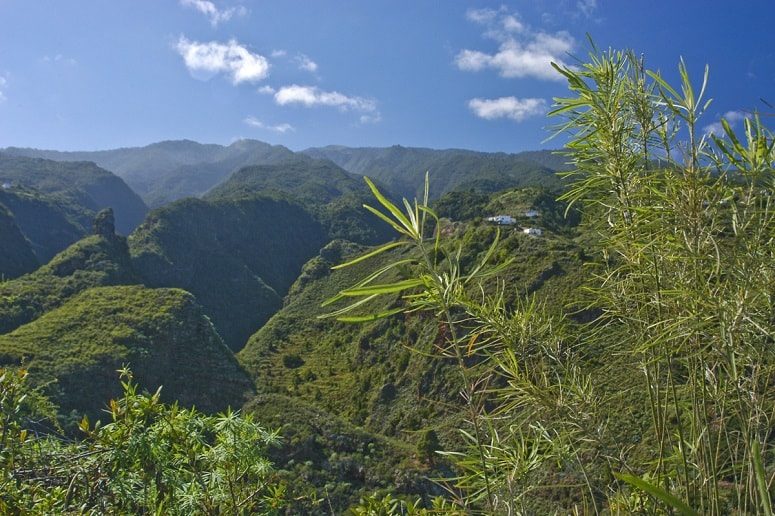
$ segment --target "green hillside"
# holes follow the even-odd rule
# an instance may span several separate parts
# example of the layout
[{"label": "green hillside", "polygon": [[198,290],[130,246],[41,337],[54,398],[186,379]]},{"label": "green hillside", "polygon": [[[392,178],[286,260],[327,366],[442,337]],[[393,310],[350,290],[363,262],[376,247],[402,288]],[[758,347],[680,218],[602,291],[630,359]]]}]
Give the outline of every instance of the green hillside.
[{"label": "green hillside", "polygon": [[[244,349],[238,353],[238,359],[255,379],[260,392],[271,392],[300,398],[371,431],[401,438],[415,444],[424,430],[431,427],[439,431],[443,440],[456,439],[460,403],[458,381],[447,362],[424,357],[439,342],[441,329],[435,319],[422,315],[395,317],[368,323],[353,325],[316,317],[333,309],[320,303],[389,262],[413,256],[399,250],[386,253],[374,259],[343,270],[331,271],[331,267],[365,251],[363,246],[336,240],[324,248],[319,255],[308,262],[286,298],[285,306],[251,337]],[[582,267],[587,258],[571,227],[567,225],[553,229],[552,213],[545,206],[540,213],[548,224],[537,218],[530,221],[545,231],[542,237],[525,236],[519,228],[503,228],[496,260],[515,260],[498,278],[506,286],[507,301],[527,293],[545,301],[558,313],[572,312],[567,305],[574,300],[574,289],[583,282]],[[486,251],[497,230],[479,215],[466,220],[444,221],[446,235],[464,246],[463,263],[471,264]],[[483,203],[482,214],[487,214],[499,207],[514,210],[541,204],[544,193],[538,189],[524,189],[494,195]],[[373,309],[398,307],[398,295],[387,295]],[[389,274],[382,279],[387,283],[396,278]]]},{"label": "green hillside", "polygon": [[87,234],[94,215],[93,211],[89,210],[58,194],[45,194],[33,189],[22,187],[14,187],[0,190],[0,203],[10,211],[22,233],[28,241],[39,263],[46,263],[56,254]]},{"label": "green hillside", "polygon": [[48,311],[60,306],[71,297],[91,287],[136,283],[140,282],[132,271],[126,239],[116,235],[104,234],[92,235],[77,242],[53,258],[50,262],[31,273],[0,284],[0,334],[8,332],[37,318]]},{"label": "green hillside", "polygon": [[228,345],[233,349],[240,349],[250,335],[268,319],[281,305],[281,295],[292,284],[301,267],[326,241],[325,231],[303,208],[288,201],[256,196],[235,200],[204,201],[193,199],[181,200],[152,212],[147,219],[128,239],[134,267],[147,286],[183,288],[194,294]]},{"label": "green hillside", "polygon": [[486,153],[455,149],[441,150],[395,146],[383,148],[354,148],[335,146],[308,149],[302,152],[314,157],[329,159],[351,173],[367,176],[382,183],[395,195],[409,198],[420,197],[426,171],[430,174],[431,198],[437,198],[447,192],[461,187],[478,189],[489,193],[512,187],[531,186],[557,187],[561,183],[554,173],[562,167],[548,150],[524,156],[520,154]]},{"label": "green hillside", "polygon": [[23,157],[0,153],[0,183],[8,183],[13,186],[20,186],[33,189],[45,194],[56,194],[78,206],[95,213],[103,208],[112,208],[115,214],[117,230],[125,235],[132,231],[143,219],[147,211],[145,204],[126,184],[122,179],[90,162],[61,162],[49,160]]},{"label": "green hillside", "polygon": [[362,205],[372,199],[362,179],[347,172],[329,160],[313,159],[303,155],[297,155],[278,164],[253,166],[242,168],[208,193],[204,199],[222,199],[237,198],[259,194],[286,198],[300,204],[322,224],[329,238],[343,238],[363,243],[376,243],[384,241],[390,237],[390,228],[363,210]]},{"label": "green hillside", "polygon": [[163,384],[162,399],[177,400],[184,406],[194,405],[205,411],[219,411],[230,405],[240,406],[252,389],[251,383],[190,294],[176,289],[150,289],[139,286],[119,286],[89,289],[34,321],[0,337],[0,366],[25,364],[36,384],[57,381],[45,388],[60,407],[60,414],[67,415],[72,411],[88,414],[92,420],[100,418],[108,400],[119,395],[121,390],[116,371],[125,364],[129,364],[139,385],[152,392]]},{"label": "green hillside", "polygon": [[276,394],[258,394],[243,407],[244,413],[253,415],[266,426],[279,429],[283,439],[280,446],[269,451],[280,479],[287,481],[289,488],[288,499],[292,501],[286,510],[287,514],[313,514],[326,513],[343,514],[349,508],[375,493],[390,493],[418,498],[441,494],[442,490],[429,479],[449,475],[449,471],[437,464],[430,464],[417,455],[416,447],[404,441],[386,437],[378,433],[366,431],[321,408],[295,397]]},{"label": "green hillside", "polygon": [[0,203],[0,242],[2,242],[2,247],[0,247],[0,280],[4,280],[11,279],[33,270],[39,265],[29,243],[16,224],[14,219],[10,212]]}]

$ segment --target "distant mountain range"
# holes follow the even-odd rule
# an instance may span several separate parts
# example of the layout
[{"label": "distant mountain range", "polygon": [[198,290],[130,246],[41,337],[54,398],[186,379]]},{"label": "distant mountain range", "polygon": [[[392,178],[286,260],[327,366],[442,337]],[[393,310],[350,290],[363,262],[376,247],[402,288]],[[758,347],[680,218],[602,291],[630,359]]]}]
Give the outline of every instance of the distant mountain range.
[{"label": "distant mountain range", "polygon": [[382,148],[354,148],[339,146],[312,148],[296,153],[283,146],[245,139],[228,145],[202,144],[187,140],[157,142],[148,146],[98,151],[82,151],[68,152],[10,147],[2,150],[5,154],[65,161],[92,161],[122,178],[153,208],[184,197],[201,196],[245,166],[276,165],[302,155],[331,161],[352,175],[366,175],[383,183],[397,196],[414,197],[422,187],[425,171],[430,172],[433,198],[457,188],[473,188],[493,192],[504,188],[540,184],[550,187],[560,184],[554,172],[567,169],[564,158],[549,151],[531,151],[514,154],[480,152],[457,149],[440,150],[397,146]]}]

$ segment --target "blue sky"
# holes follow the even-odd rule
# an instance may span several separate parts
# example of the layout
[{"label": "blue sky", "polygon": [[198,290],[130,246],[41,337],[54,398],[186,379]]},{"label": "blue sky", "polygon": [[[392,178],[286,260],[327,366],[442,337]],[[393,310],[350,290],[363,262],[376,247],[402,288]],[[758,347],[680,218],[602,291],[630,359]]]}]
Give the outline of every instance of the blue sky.
[{"label": "blue sky", "polygon": [[298,149],[320,145],[376,146],[401,145],[511,152],[557,146],[546,142],[548,121],[542,114],[551,106],[551,97],[564,94],[566,85],[550,72],[549,60],[572,62],[567,53],[582,57],[586,52],[585,33],[590,33],[600,47],[632,48],[646,55],[647,65],[674,79],[678,56],[683,56],[698,81],[706,62],[710,67],[710,95],[715,99],[703,123],[710,126],[726,113],[734,120],[743,110],[767,109],[760,96],[775,104],[775,4],[772,0],[716,1],[543,0],[500,2],[361,0],[345,1],[283,0],[0,0],[0,146],[26,146],[67,150],[89,150],[141,145],[165,139],[185,139],[226,144],[238,138],[253,138]]}]

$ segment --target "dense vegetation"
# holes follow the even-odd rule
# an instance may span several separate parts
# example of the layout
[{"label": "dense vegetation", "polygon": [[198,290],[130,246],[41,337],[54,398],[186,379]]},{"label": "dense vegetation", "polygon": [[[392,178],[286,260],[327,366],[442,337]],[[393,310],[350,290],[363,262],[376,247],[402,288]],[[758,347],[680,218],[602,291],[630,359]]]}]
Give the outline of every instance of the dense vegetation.
[{"label": "dense vegetation", "polygon": [[386,186],[387,190],[398,197],[413,198],[422,195],[422,184],[425,171],[429,173],[431,181],[430,198],[436,198],[452,190],[473,188],[487,192],[493,192],[511,187],[532,186],[557,187],[561,183],[554,172],[568,168],[549,151],[520,154],[486,153],[455,149],[441,150],[395,146],[387,148],[352,148],[337,146],[307,149],[303,152],[313,157],[329,159],[351,173],[365,175]]},{"label": "dense vegetation", "polygon": [[0,205],[0,239],[3,243],[3,249],[0,253],[0,280],[3,280],[16,277],[33,270],[37,267],[38,263],[29,242],[22,233],[11,214],[4,206]]},{"label": "dense vegetation", "polygon": [[171,289],[150,289],[138,286],[95,287],[82,293],[32,322],[0,337],[0,365],[22,365],[29,370],[31,382],[39,386],[54,381],[47,387],[50,398],[59,405],[63,416],[69,416],[71,410],[78,414],[88,414],[92,420],[98,419],[108,400],[119,395],[121,390],[115,371],[125,364],[130,365],[141,388],[153,392],[163,384],[162,399],[170,402],[175,401],[210,412],[222,410],[229,406],[241,406],[252,389],[252,385],[191,295],[181,290]]},{"label": "dense vegetation", "polygon": [[[775,139],[756,117],[746,120],[739,136],[723,121],[724,137],[701,137],[697,124],[708,104],[693,85],[682,62],[680,88],[673,88],[632,53],[592,49],[588,64],[557,70],[569,81],[570,97],[556,99],[553,113],[570,139],[563,158],[540,153],[522,157],[420,149],[310,149],[355,173],[375,173],[382,183],[366,182],[374,203],[365,210],[378,224],[371,223],[355,210],[365,191],[351,175],[329,161],[298,156],[244,168],[201,199],[185,199],[153,211],[128,241],[114,234],[109,211],[95,219],[95,235],[77,243],[33,273],[0,285],[0,446],[0,509],[10,512],[303,513],[404,514],[537,513],[772,514],[775,477],[775,356],[772,351],[775,219],[772,203]],[[153,149],[169,159],[207,160],[222,147],[169,141]],[[486,218],[506,214],[516,223],[497,226]],[[414,202],[393,203],[395,192],[415,197]],[[424,189],[417,190],[417,173],[428,168]],[[11,236],[17,224],[10,214],[5,219]],[[243,410],[206,416],[229,406]],[[554,172],[572,162],[559,181]],[[398,237],[384,243],[387,227]]]},{"label": "dense vegetation", "polygon": [[115,214],[117,230],[125,235],[132,231],[144,218],[147,208],[141,199],[120,178],[90,162],[61,162],[42,159],[35,159],[0,153],[0,183],[8,183],[13,187],[25,187],[44,194],[55,194],[75,205],[94,213],[106,208],[112,208]]},{"label": "dense vegetation", "polygon": [[89,236],[77,242],[53,258],[50,262],[31,273],[14,280],[0,283],[0,334],[11,331],[22,325],[32,321],[41,315],[61,305],[73,296],[91,287],[114,285],[140,283],[133,271],[125,238],[114,234],[111,225],[101,233]]}]

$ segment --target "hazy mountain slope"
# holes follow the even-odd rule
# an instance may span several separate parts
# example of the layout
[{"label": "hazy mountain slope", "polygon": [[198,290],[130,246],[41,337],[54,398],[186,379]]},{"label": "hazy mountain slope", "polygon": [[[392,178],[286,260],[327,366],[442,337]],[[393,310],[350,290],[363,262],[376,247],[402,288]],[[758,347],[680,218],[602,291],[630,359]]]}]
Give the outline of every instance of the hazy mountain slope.
[{"label": "hazy mountain slope", "polygon": [[147,208],[141,199],[126,184],[122,179],[90,162],[59,162],[50,160],[15,156],[0,153],[0,183],[8,183],[34,189],[47,194],[57,194],[79,206],[95,212],[105,208],[113,208],[118,231],[124,234],[131,232],[142,220],[147,212]]},{"label": "hazy mountain slope", "polygon": [[234,197],[257,192],[276,193],[283,193],[300,200],[308,200],[323,204],[350,193],[365,192],[365,185],[360,178],[349,173],[329,160],[313,159],[303,155],[295,155],[290,158],[274,164],[247,166],[234,173],[224,182],[213,188],[206,196],[210,198]]},{"label": "hazy mountain slope", "polygon": [[274,146],[255,140],[239,140],[228,146],[212,144],[202,144],[187,140],[158,142],[147,146],[99,151],[66,152],[21,148],[7,148],[6,152],[18,155],[32,156],[67,161],[90,160],[120,176],[153,207],[158,206],[188,196],[199,196],[226,178],[233,172],[246,165],[274,163],[293,156],[293,152],[282,146]]},{"label": "hazy mountain slope", "polygon": [[[430,173],[431,197],[436,198],[451,190],[462,187],[476,187],[485,191],[495,191],[510,187],[541,185],[551,187],[559,185],[559,180],[554,174],[557,164],[548,151],[523,156],[519,154],[487,153],[456,149],[441,150],[395,146],[384,148],[352,148],[337,146],[307,149],[301,152],[314,157],[329,159],[351,173],[368,176],[382,182],[396,195],[412,198],[421,195],[426,171]],[[539,160],[539,156],[546,158]]]},{"label": "hazy mountain slope", "polygon": [[18,365],[23,360],[35,383],[41,384],[56,379],[47,389],[59,405],[61,414],[67,415],[72,411],[88,414],[91,419],[104,418],[102,411],[109,399],[122,393],[116,370],[125,365],[130,366],[139,385],[152,393],[163,384],[162,398],[167,401],[177,401],[186,406],[195,405],[204,412],[222,410],[228,405],[241,406],[252,389],[251,383],[190,294],[178,289],[150,289],[139,286],[118,286],[89,289],[34,321],[0,337],[0,365]]},{"label": "hazy mountain slope", "polygon": [[20,326],[36,319],[46,312],[60,306],[70,298],[86,289],[99,286],[138,283],[139,281],[132,270],[127,246],[125,238],[112,233],[111,228],[106,228],[98,235],[92,235],[77,242],[56,256],[47,264],[30,274],[0,284],[0,334],[11,331]]},{"label": "hazy mountain slope", "polygon": [[304,155],[296,155],[278,164],[245,167],[236,172],[224,182],[217,186],[206,195],[204,199],[222,199],[237,198],[255,194],[280,196],[301,204],[324,226],[329,239],[344,238],[362,243],[379,243],[390,237],[389,227],[369,214],[362,206],[373,199],[362,178],[350,174],[329,160],[313,159]]},{"label": "hazy mountain slope", "polygon": [[16,224],[12,215],[5,207],[0,204],[0,246],[0,280],[5,280],[13,278],[34,270],[38,266],[38,262],[29,243]]},{"label": "hazy mountain slope", "polygon": [[14,187],[9,189],[0,189],[0,204],[9,210],[21,232],[26,237],[39,263],[46,263],[55,255],[87,234],[95,213],[58,194],[44,194],[32,189],[21,187]]},{"label": "hazy mountain slope", "polygon": [[249,335],[264,323],[281,304],[281,296],[295,279],[303,263],[325,243],[326,235],[321,225],[301,207],[287,201],[256,196],[234,200],[228,199],[209,201],[185,199],[153,211],[146,220],[128,239],[134,267],[147,285],[155,287],[176,287],[186,289],[195,295],[231,349],[240,349]]}]

